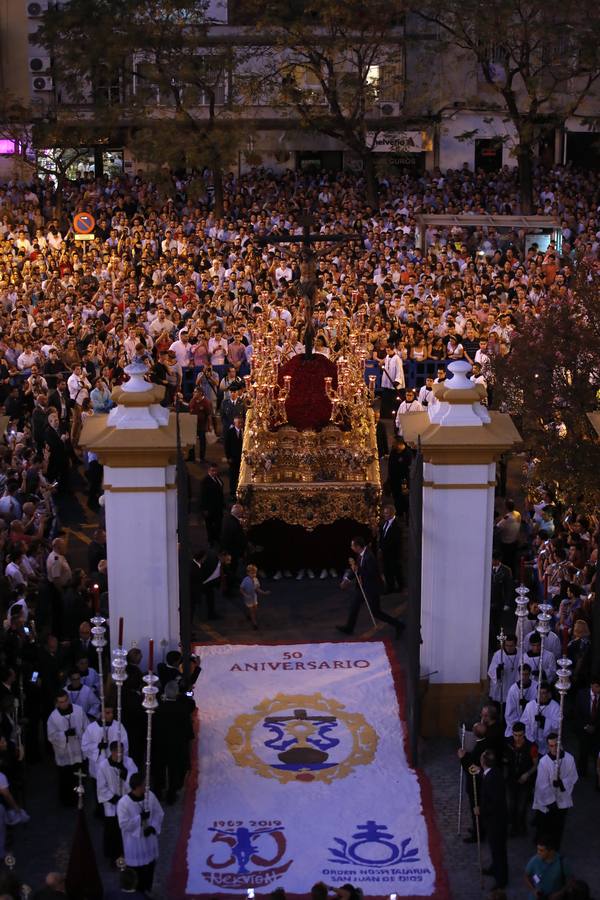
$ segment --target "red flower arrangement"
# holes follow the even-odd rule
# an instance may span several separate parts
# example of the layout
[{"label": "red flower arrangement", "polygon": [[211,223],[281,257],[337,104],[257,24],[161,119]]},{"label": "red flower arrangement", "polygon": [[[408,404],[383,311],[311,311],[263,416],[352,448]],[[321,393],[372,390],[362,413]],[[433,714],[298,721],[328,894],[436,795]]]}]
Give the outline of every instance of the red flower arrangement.
[{"label": "red flower arrangement", "polygon": [[315,354],[308,359],[299,353],[281,367],[278,374],[279,385],[283,385],[284,376],[291,376],[290,389],[285,408],[289,424],[299,430],[320,430],[329,422],[332,410],[332,405],[326,394],[324,379],[329,376],[332,380],[332,388],[337,389],[337,366],[321,354]]}]

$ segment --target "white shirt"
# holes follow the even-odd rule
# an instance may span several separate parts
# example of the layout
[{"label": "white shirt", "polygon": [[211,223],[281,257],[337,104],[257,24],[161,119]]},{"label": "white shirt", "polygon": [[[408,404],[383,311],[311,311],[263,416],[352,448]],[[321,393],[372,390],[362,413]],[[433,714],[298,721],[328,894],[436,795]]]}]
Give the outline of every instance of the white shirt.
[{"label": "white shirt", "polygon": [[[545,636],[544,643],[544,652],[548,651],[554,656],[556,661],[562,654],[562,645],[559,637],[555,632],[551,631]],[[525,631],[525,651],[528,652],[530,648],[530,643],[529,639],[534,632],[535,628],[532,628],[530,632]],[[529,633],[529,638],[527,636]]]},{"label": "white shirt", "polygon": [[[507,697],[508,691],[511,686],[519,677],[518,656],[518,652],[510,655],[503,651],[498,650],[493,654],[488,671],[488,676],[490,679],[490,696],[492,700],[499,702],[505,702]],[[504,663],[504,669],[502,675],[501,681],[497,680],[496,673],[497,667]]]},{"label": "white shirt", "polygon": [[16,562],[9,562],[5,568],[5,575],[9,580],[11,589],[25,588],[27,583],[23,573]]},{"label": "white shirt", "polygon": [[432,402],[434,398],[433,390],[427,387],[427,385],[423,385],[420,389],[417,398],[419,403],[421,403],[424,407],[428,407]]},{"label": "white shirt", "polygon": [[[129,866],[136,867],[145,865],[157,859],[159,854],[158,840],[164,815],[163,811],[154,793],[149,792],[149,806],[150,816],[146,821],[142,821],[141,814],[144,808],[143,800],[138,802],[134,800],[127,794],[121,798],[117,805],[117,815],[123,840],[125,862]],[[148,825],[155,828],[157,834],[146,837],[143,832]]]},{"label": "white shirt", "polygon": [[[517,680],[510,687],[506,695],[505,716],[506,725],[505,736],[511,738],[514,723],[521,721],[524,710],[521,706],[520,701],[520,688]],[[529,701],[536,700],[537,692],[537,683],[532,681],[529,686],[524,687],[523,692],[523,697],[525,701],[525,707]]]},{"label": "white shirt", "polygon": [[121,778],[121,770],[111,764],[108,758],[101,759],[96,769],[96,786],[98,802],[103,804],[105,817],[115,817],[117,813],[117,804],[109,801],[115,795],[123,796],[128,792],[129,780],[132,774],[137,772],[137,766],[129,756],[124,752],[122,762],[126,770],[126,779]]},{"label": "white shirt", "polygon": [[[543,659],[541,663],[541,667],[545,678],[541,679],[553,683],[556,675],[556,660],[554,654],[544,648]],[[540,655],[532,656],[526,650],[523,656],[523,662],[531,667],[531,674],[532,680],[537,681],[539,676],[540,664]]]},{"label": "white shirt", "polygon": [[525,726],[527,739],[537,744],[540,752],[545,752],[547,748],[546,738],[549,733],[558,731],[560,710],[559,705],[555,700],[550,700],[548,704],[540,706],[540,713],[545,719],[543,728],[536,722],[535,717],[538,712],[537,699],[531,699],[525,708],[521,720]]},{"label": "white shirt", "polygon": [[71,702],[81,708],[89,719],[93,719],[100,715],[100,705],[99,700],[95,693],[88,687],[82,684],[80,690],[72,690],[67,686],[65,689],[70,698]]},{"label": "white shirt", "polygon": [[382,362],[382,374],[381,387],[384,389],[396,389],[396,383],[399,388],[405,388],[405,380],[402,360],[398,354],[394,353],[391,357],[387,355]]},{"label": "white shirt", "polygon": [[[109,748],[111,743],[119,739],[117,720],[113,720],[106,728],[106,740],[108,745],[106,749],[100,750],[98,745],[105,739],[102,725],[97,721],[90,722],[83,735],[82,742],[82,753],[89,763],[89,773],[92,778],[96,778],[99,765],[102,760],[107,759],[110,754]],[[123,753],[128,754],[128,735],[122,724],[120,741],[123,746]]]},{"label": "white shirt", "polygon": [[66,559],[63,555],[58,554],[54,551],[51,551],[46,560],[46,568],[48,580],[58,587],[64,587],[70,581],[72,574],[70,566]]},{"label": "white shirt", "polygon": [[[80,706],[73,705],[71,714],[63,715],[57,708],[50,714],[47,724],[47,736],[54,749],[56,765],[61,766],[72,765],[83,761],[81,742],[88,720]],[[67,737],[64,733],[70,729],[75,729],[76,735]]]},{"label": "white shirt", "polygon": [[418,400],[414,399],[409,403],[405,400],[401,402],[398,408],[395,422],[396,428],[399,434],[402,435],[401,419],[400,417],[405,414],[411,414],[425,411],[424,408]]},{"label": "white shirt", "polygon": [[539,759],[532,808],[546,814],[550,804],[555,803],[561,809],[567,809],[573,806],[572,793],[578,778],[574,757],[569,753],[565,751],[559,762],[558,777],[563,783],[564,791],[553,785],[555,778],[555,761],[547,754]]},{"label": "white shirt", "polygon": [[170,345],[169,350],[174,352],[176,356],[177,362],[180,366],[185,367],[189,366],[191,363],[192,354],[193,350],[192,345],[188,342],[186,345],[182,340],[177,340]]},{"label": "white shirt", "polygon": [[83,372],[79,375],[72,373],[67,380],[67,386],[71,400],[81,405],[84,399],[88,398],[91,385]]}]

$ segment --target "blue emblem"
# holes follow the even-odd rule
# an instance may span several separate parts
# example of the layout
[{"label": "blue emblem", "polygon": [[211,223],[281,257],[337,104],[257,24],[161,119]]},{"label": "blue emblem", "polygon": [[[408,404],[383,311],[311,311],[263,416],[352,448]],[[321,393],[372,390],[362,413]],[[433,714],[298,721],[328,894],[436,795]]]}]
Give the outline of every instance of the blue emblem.
[{"label": "blue emblem", "polygon": [[214,850],[205,861],[209,871],[203,871],[204,878],[212,884],[220,887],[242,889],[252,887],[263,887],[275,881],[288,870],[293,860],[282,861],[288,848],[283,825],[280,821],[268,823],[232,821],[219,823],[207,829],[214,834],[211,843],[215,845]]},{"label": "blue emblem", "polygon": [[394,835],[388,831],[387,826],[377,824],[375,820],[369,820],[363,825],[357,825],[357,831],[352,836],[352,843],[337,837],[333,841],[338,844],[340,848],[329,848],[330,857],[328,861],[343,864],[382,867],[392,866],[401,863],[414,863],[419,861],[419,848],[408,848],[412,841],[410,837],[404,839],[399,845],[394,842]]},{"label": "blue emblem", "polygon": [[273,736],[263,742],[266,748],[277,751],[279,764],[273,764],[273,768],[292,771],[307,770],[321,770],[337,765],[336,761],[330,759],[329,751],[338,746],[341,741],[332,734],[339,725],[336,715],[327,715],[309,714],[306,709],[295,709],[293,714],[269,716],[264,718],[263,727]]}]

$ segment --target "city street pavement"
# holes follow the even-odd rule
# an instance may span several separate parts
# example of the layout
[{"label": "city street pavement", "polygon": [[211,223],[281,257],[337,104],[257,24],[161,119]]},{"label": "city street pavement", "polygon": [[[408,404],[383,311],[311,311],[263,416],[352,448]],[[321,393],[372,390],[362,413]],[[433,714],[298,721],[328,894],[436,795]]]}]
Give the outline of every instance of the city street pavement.
[{"label": "city street pavement", "polygon": [[[350,594],[340,591],[336,579],[298,581],[286,579],[277,582],[265,580],[262,586],[272,591],[270,596],[261,599],[258,632],[252,630],[237,599],[221,600],[217,610],[224,618],[209,623],[197,617],[194,624],[194,637],[197,644],[326,641],[334,641],[341,637],[334,627],[344,622]],[[30,824],[17,828],[11,853],[17,858],[16,871],[31,885],[39,888],[47,871],[65,869],[75,822],[75,812],[61,810],[56,804],[56,778],[53,763],[49,760],[27,768],[27,795],[25,805],[31,816]],[[454,900],[481,900],[493,885],[486,877],[484,891],[480,890],[476,847],[457,836],[457,811],[459,770],[455,744],[447,739],[429,739],[420,743],[420,763],[432,786],[436,820],[441,834],[445,864]],[[600,884],[600,831],[597,827],[600,799],[589,776],[575,789],[575,808],[569,813],[563,850],[570,861],[577,876],[586,880],[595,891]],[[69,556],[75,566],[83,563],[92,531],[97,519],[85,506],[82,495],[72,496],[60,511],[69,535]],[[174,806],[167,807],[161,840],[161,856],[157,869],[154,894],[158,899],[167,897],[166,884],[173,860],[183,805],[180,798]],[[523,867],[535,850],[531,836],[509,841],[510,886],[507,893],[510,900],[527,897],[523,880]],[[117,875],[104,866],[101,850],[101,822],[95,818],[91,787],[88,783],[86,802],[89,823],[106,888],[116,885]],[[393,629],[384,625],[375,630],[363,610],[355,634],[356,639],[379,637],[393,638]],[[190,520],[193,549],[203,544],[203,529],[193,505]],[[397,594],[385,598],[385,608],[392,613],[402,613],[406,601]],[[205,470],[200,465],[190,465],[193,488]],[[401,639],[395,645],[400,661],[404,659],[404,647]],[[468,825],[466,800],[463,811],[463,835]],[[484,866],[489,861],[484,847]]]}]

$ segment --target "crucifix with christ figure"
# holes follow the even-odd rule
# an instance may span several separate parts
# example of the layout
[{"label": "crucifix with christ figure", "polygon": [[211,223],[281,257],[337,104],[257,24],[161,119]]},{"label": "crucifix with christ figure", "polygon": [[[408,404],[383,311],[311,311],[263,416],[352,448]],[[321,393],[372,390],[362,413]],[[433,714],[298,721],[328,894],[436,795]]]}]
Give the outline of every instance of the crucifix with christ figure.
[{"label": "crucifix with christ figure", "polygon": [[294,258],[299,259],[300,265],[300,278],[299,285],[304,307],[304,316],[305,324],[304,335],[305,357],[310,358],[313,352],[315,334],[314,321],[314,310],[317,291],[317,276],[316,265],[319,258],[330,251],[329,245],[317,251],[312,245],[323,244],[342,243],[348,241],[362,241],[362,234],[324,234],[311,232],[312,218],[309,214],[298,218],[303,230],[301,235],[268,234],[258,239],[256,243],[263,247],[272,244],[300,245],[299,254],[293,254],[286,248],[281,249]]}]

